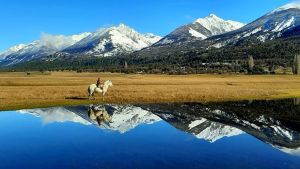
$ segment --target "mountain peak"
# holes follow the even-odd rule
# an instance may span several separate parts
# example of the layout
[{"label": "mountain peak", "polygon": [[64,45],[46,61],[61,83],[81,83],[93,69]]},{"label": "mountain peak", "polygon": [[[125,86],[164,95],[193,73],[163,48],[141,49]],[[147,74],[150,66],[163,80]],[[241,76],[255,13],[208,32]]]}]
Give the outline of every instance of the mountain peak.
[{"label": "mountain peak", "polygon": [[212,13],[208,16],[213,17],[218,17],[214,14]]},{"label": "mountain peak", "polygon": [[133,35],[139,34],[136,30],[130,27],[123,23],[118,24],[120,25],[109,27],[111,28],[107,28],[107,31],[113,34],[115,34],[111,32],[116,32],[116,31],[122,34]]},{"label": "mountain peak", "polygon": [[280,7],[276,9],[271,12],[272,13],[283,11],[291,9],[300,9],[300,2],[291,2],[293,3],[289,3]]},{"label": "mountain peak", "polygon": [[115,28],[120,29],[133,29],[123,23],[120,23],[120,24],[115,27]]},{"label": "mountain peak", "polygon": [[220,20],[224,20],[222,19],[216,15],[212,13],[213,14],[211,14],[208,16],[204,18],[210,18]]},{"label": "mountain peak", "polygon": [[214,14],[211,14],[203,18],[200,18],[196,19],[194,23],[198,23],[203,24],[201,23],[206,22],[214,20],[221,21],[225,21],[223,19]]},{"label": "mountain peak", "polygon": [[238,29],[244,26],[244,24],[239,22],[228,20],[227,21],[222,19],[216,15],[215,14],[211,14],[203,18],[200,18],[196,20],[192,23],[179,27],[156,43],[153,45],[156,46],[163,45],[180,42],[186,42],[195,40],[195,39],[199,40],[203,40],[210,37],[215,35],[219,35],[224,33]]},{"label": "mountain peak", "polygon": [[104,57],[109,56],[133,52],[149,46],[158,41],[162,37],[156,36],[153,33],[150,37],[148,34],[142,34],[138,32],[132,28],[122,23],[118,24],[120,25],[100,29],[92,34],[86,38],[71,46],[67,48],[64,52],[71,53],[82,53],[91,55]]},{"label": "mountain peak", "polygon": [[239,22],[228,20],[223,20],[223,19],[219,17],[214,14],[210,14],[210,15],[204,18],[200,18],[195,21],[194,24],[199,24],[201,25],[212,33],[212,35],[216,35],[231,31],[241,28],[244,24]]}]

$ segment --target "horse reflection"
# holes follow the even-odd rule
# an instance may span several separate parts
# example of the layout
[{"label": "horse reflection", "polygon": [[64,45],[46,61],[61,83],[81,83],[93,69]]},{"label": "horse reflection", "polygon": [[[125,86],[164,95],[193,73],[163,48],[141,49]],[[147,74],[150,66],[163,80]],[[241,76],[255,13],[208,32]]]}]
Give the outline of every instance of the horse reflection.
[{"label": "horse reflection", "polygon": [[103,125],[107,125],[109,126],[112,121],[112,119],[111,114],[110,116],[104,106],[98,106],[90,105],[88,108],[88,115],[90,119],[97,122],[99,126]]}]

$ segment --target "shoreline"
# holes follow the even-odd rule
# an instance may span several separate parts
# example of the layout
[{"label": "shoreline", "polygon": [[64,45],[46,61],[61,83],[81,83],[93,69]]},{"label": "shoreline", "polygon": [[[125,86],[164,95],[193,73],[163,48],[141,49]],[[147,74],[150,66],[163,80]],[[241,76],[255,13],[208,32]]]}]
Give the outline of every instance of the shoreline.
[{"label": "shoreline", "polygon": [[14,106],[1,106],[0,112],[3,111],[14,111],[28,109],[47,108],[55,107],[72,106],[76,106],[94,104],[110,104],[129,105],[134,105],[153,104],[157,104],[176,103],[198,103],[207,104],[212,103],[231,102],[236,102],[251,101],[255,101],[274,100],[295,99],[299,98],[300,97],[299,96],[295,97],[282,97],[268,98],[252,99],[244,100],[246,99],[236,100],[230,100],[210,101],[200,101],[180,102],[136,102],[138,103],[130,102],[126,102],[128,103],[122,102],[103,102],[99,101],[79,102],[70,102],[72,103],[66,102],[54,102],[56,101],[49,103],[35,103],[31,104],[25,103],[20,105]]},{"label": "shoreline", "polygon": [[[214,102],[252,100],[267,100],[276,99],[295,98],[300,97],[300,76],[286,75],[213,75],[209,74],[197,75],[172,75],[132,74],[104,73],[87,73],[65,72],[51,72],[47,74],[42,74],[38,72],[33,72],[28,76],[25,72],[3,73],[0,73],[0,111],[33,108],[38,108],[69,105],[82,105],[95,103],[102,104],[128,104],[151,103],[178,103],[197,102],[201,103]],[[109,90],[104,102],[97,94],[97,100],[85,100],[87,97],[87,86],[95,82],[98,76],[105,80],[111,79],[114,86]]]}]

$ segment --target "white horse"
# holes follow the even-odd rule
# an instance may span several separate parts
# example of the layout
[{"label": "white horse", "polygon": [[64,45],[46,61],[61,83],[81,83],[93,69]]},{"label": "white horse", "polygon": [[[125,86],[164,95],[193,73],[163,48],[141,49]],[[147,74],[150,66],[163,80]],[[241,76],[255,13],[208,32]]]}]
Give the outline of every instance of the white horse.
[{"label": "white horse", "polygon": [[102,93],[103,100],[104,98],[104,97],[109,87],[113,86],[112,81],[110,80],[108,80],[104,82],[103,87],[102,89],[96,86],[98,85],[94,84],[91,84],[88,88],[88,95],[89,99],[94,96],[94,94],[95,92],[100,93]]}]

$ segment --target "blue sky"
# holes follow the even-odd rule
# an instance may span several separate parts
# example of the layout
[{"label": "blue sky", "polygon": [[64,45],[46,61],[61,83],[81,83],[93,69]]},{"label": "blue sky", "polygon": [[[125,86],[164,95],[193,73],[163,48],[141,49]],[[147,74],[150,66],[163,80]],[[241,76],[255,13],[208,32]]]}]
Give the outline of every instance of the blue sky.
[{"label": "blue sky", "polygon": [[30,42],[39,38],[42,32],[53,34],[63,34],[67,35],[79,33],[87,31],[94,31],[100,27],[124,23],[142,33],[151,32],[163,36],[179,26],[191,22],[197,18],[204,17],[212,13],[217,15],[222,18],[234,20],[246,23],[250,22],[257,18],[274,9],[287,3],[291,2],[291,0],[71,0],[28,0],[24,1],[16,0],[2,0],[0,3],[0,51],[17,44]]}]

